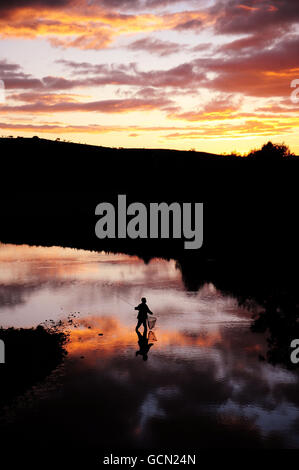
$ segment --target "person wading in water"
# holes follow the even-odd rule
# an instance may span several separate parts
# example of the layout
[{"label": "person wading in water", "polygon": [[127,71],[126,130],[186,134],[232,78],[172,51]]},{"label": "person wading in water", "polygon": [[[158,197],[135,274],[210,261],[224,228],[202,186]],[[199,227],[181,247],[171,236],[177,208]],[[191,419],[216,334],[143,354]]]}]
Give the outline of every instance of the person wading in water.
[{"label": "person wading in water", "polygon": [[148,307],[148,306],[146,303],[146,298],[143,297],[141,300],[141,304],[139,304],[136,308],[135,306],[135,310],[138,310],[138,314],[137,316],[138,322],[136,328],[136,333],[143,323],[144,329],[145,332],[147,329],[147,315],[148,313],[152,315],[153,314]]}]

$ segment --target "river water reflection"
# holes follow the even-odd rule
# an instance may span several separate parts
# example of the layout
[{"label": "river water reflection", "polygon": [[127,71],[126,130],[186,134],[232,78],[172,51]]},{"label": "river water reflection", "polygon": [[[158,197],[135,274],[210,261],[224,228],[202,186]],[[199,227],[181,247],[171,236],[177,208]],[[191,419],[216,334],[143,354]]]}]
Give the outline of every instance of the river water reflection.
[{"label": "river water reflection", "polygon": [[[43,441],[62,446],[68,444],[96,448],[182,448],[245,447],[299,447],[299,411],[298,374],[259,360],[259,355],[265,354],[266,342],[264,336],[250,331],[252,313],[239,307],[236,299],[222,294],[211,284],[205,284],[196,292],[186,292],[176,262],[154,259],[147,265],[137,257],[84,251],[54,247],[49,248],[7,245],[0,245],[0,326],[31,327],[47,320],[65,320],[72,313],[76,321],[70,327],[70,341],[67,346],[68,354],[63,367],[15,406],[13,417],[7,424],[7,433],[13,437],[16,428],[31,443]],[[147,297],[149,306],[158,320],[153,333],[145,340],[151,345],[146,362],[139,354],[140,340],[135,331],[136,313],[133,308],[143,296]],[[28,421],[32,424],[28,433]]]}]

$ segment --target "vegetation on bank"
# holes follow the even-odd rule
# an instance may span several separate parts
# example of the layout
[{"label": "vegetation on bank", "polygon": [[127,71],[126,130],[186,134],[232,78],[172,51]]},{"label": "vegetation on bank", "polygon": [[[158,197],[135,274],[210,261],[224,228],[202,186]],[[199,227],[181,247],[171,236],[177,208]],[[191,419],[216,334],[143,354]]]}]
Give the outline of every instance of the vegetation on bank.
[{"label": "vegetation on bank", "polygon": [[65,346],[68,340],[68,336],[58,325],[50,324],[50,326],[44,325],[40,325],[34,328],[0,328],[0,340],[4,341],[5,349],[5,363],[0,365],[0,375],[1,379],[0,396],[0,406],[4,405],[16,397],[24,393],[35,385],[42,381],[54,370],[61,364],[67,353]]}]

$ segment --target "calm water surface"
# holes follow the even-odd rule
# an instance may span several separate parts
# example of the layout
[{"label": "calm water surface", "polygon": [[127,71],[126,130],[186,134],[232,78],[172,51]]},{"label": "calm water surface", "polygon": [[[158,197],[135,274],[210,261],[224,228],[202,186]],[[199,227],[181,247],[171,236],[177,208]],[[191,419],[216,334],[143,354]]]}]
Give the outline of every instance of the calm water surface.
[{"label": "calm water surface", "polygon": [[[264,336],[250,331],[252,313],[240,308],[234,298],[223,295],[211,284],[206,284],[196,292],[186,292],[176,261],[153,260],[147,265],[136,257],[91,252],[54,247],[48,248],[6,245],[0,245],[0,326],[34,327],[45,320],[65,320],[71,313],[76,316],[75,326],[70,325],[71,340],[67,347],[69,353],[63,366],[14,405],[7,419],[7,434],[23,436],[34,443],[45,441],[58,446],[88,446],[92,449],[108,447],[139,448],[170,447],[176,448],[197,447],[299,447],[299,411],[298,374],[259,360],[259,355],[265,353],[266,343]],[[156,326],[149,338],[139,338],[135,332],[136,314],[132,306],[137,305],[142,296],[146,296],[150,308],[158,319]],[[140,353],[140,341],[147,341],[150,346],[146,362]]]}]

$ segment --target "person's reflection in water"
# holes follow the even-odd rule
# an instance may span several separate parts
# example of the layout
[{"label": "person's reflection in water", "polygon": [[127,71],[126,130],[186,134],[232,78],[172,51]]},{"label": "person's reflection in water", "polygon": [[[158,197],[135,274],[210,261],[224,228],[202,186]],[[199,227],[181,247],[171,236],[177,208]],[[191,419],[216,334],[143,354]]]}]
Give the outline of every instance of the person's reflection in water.
[{"label": "person's reflection in water", "polygon": [[136,327],[136,332],[138,336],[138,339],[139,351],[136,351],[136,356],[140,355],[142,356],[144,361],[146,361],[148,358],[148,353],[150,349],[154,344],[155,343],[150,343],[149,345],[149,339],[147,336],[147,329],[144,329],[143,333],[142,335]]}]

